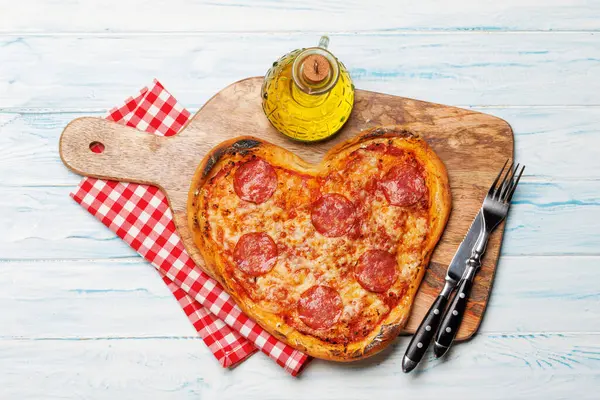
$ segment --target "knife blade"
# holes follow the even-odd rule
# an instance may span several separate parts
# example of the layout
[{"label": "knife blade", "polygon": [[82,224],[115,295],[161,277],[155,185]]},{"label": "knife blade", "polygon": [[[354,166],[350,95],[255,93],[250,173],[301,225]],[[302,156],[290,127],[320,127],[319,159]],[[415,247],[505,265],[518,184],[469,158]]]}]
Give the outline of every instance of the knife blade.
[{"label": "knife blade", "polygon": [[443,289],[434,302],[413,336],[408,346],[402,362],[402,368],[404,372],[409,372],[416,367],[422,358],[436,331],[441,321],[441,317],[451,295],[466,269],[468,260],[478,238],[483,223],[481,212],[478,212],[471,224],[463,240],[459,246],[448,267],[445,279],[445,284]]},{"label": "knife blade", "polygon": [[478,213],[472,222],[470,227],[452,259],[447,270],[446,281],[450,280],[456,282],[458,282],[462,277],[467,266],[466,262],[469,258],[481,231],[482,223],[482,216],[480,211]]}]

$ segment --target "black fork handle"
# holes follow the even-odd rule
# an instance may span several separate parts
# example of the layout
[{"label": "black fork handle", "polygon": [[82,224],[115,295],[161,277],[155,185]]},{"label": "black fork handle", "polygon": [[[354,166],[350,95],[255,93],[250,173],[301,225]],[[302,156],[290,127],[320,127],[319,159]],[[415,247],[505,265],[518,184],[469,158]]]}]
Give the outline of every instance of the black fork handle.
[{"label": "black fork handle", "polygon": [[486,246],[489,233],[480,238],[483,241],[479,241],[472,253],[471,257],[467,261],[467,269],[459,282],[457,292],[446,312],[441,322],[439,331],[436,336],[434,347],[434,353],[437,358],[441,357],[447,352],[455,338],[463,319],[467,304],[471,291],[475,275],[481,264],[481,258]]},{"label": "black fork handle", "polygon": [[439,331],[437,333],[434,345],[434,354],[436,358],[442,357],[450,347],[456,336],[462,322],[473,283],[471,279],[461,279],[458,286],[457,292],[443,318],[441,322]]}]

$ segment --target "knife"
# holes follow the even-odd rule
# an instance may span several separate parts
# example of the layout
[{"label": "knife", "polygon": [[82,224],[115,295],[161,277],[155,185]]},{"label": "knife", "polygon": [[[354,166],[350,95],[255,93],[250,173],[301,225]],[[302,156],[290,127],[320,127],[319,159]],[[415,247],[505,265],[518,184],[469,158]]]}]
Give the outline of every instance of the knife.
[{"label": "knife", "polygon": [[482,214],[479,212],[473,221],[466,235],[455,254],[449,265],[445,279],[445,283],[442,290],[424,318],[412,338],[408,346],[402,361],[402,368],[405,373],[412,371],[420,361],[436,332],[449,299],[458,282],[462,277],[467,265],[467,261],[471,255],[472,250],[478,238],[482,224]]}]

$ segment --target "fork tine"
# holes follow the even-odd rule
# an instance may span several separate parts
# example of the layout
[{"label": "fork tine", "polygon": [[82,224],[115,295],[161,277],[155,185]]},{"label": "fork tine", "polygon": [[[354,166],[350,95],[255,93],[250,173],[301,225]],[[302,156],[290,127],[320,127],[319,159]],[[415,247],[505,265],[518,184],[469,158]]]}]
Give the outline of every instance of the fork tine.
[{"label": "fork tine", "polygon": [[506,201],[507,196],[511,189],[513,184],[514,177],[519,168],[519,163],[517,163],[517,164],[513,169],[511,165],[511,167],[510,174],[507,174],[508,176],[506,180],[502,186],[502,189],[498,197],[499,201]]},{"label": "fork tine", "polygon": [[507,183],[507,179],[512,170],[512,168],[514,164],[512,161],[506,172],[500,184],[494,191],[494,193],[493,198],[496,200],[500,200],[500,196],[501,192],[503,192],[505,188]]},{"label": "fork tine", "polygon": [[508,194],[507,198],[507,202],[509,202],[511,201],[516,188],[523,173],[525,168],[525,165],[523,165],[511,189]]},{"label": "fork tine", "polygon": [[489,197],[493,197],[495,195],[496,187],[497,184],[504,171],[505,168],[508,163],[509,160],[507,159],[501,170],[489,189],[488,194]]}]

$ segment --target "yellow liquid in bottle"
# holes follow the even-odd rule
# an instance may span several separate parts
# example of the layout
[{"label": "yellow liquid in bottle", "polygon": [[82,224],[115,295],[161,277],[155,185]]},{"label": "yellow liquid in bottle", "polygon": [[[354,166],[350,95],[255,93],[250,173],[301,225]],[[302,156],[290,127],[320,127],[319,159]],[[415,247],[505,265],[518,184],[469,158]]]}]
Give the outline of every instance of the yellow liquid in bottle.
[{"label": "yellow liquid in bottle", "polygon": [[339,72],[335,85],[325,93],[319,94],[310,94],[305,92],[294,82],[292,68],[294,60],[304,50],[300,49],[289,53],[273,64],[272,68],[267,72],[262,89],[262,99],[263,109],[267,117],[274,127],[287,136],[297,140],[311,142],[325,139],[336,133],[348,120],[354,104],[354,88],[349,74],[343,64],[336,60],[339,65]]}]

